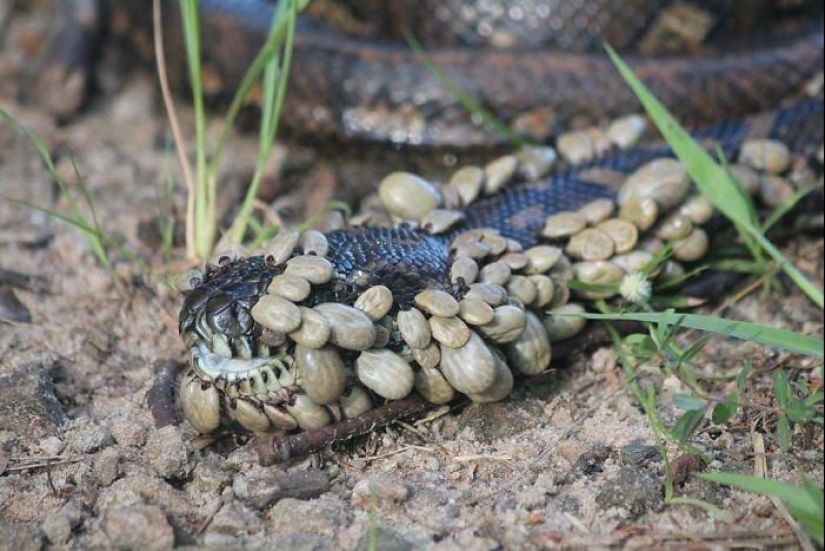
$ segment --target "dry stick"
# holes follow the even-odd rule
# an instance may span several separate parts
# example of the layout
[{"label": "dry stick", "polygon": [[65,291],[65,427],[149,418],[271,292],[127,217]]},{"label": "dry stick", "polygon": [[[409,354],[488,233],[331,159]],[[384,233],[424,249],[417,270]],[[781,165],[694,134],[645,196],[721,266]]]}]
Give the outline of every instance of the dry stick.
[{"label": "dry stick", "polygon": [[194,221],[196,188],[191,166],[185,151],[185,145],[178,117],[174,106],[167,75],[167,69],[165,61],[165,52],[163,44],[161,14],[160,0],[153,0],[153,24],[155,53],[159,82],[165,107],[167,111],[175,145],[181,167],[183,171],[187,192],[186,219],[186,240],[187,256],[191,259],[197,257],[194,248]]},{"label": "dry stick", "polygon": [[416,393],[406,398],[388,403],[352,419],[347,419],[323,428],[287,436],[275,435],[256,445],[255,449],[263,466],[267,466],[323,450],[331,444],[369,433],[378,427],[385,426],[398,419],[411,417],[423,413],[434,406]]},{"label": "dry stick", "polygon": [[644,548],[671,548],[666,544],[675,544],[677,548],[698,549],[713,548],[736,549],[775,549],[789,547],[796,543],[791,530],[763,530],[755,531],[724,532],[709,534],[684,533],[671,531],[659,532],[652,532],[629,537],[625,534],[604,536],[600,535],[568,536],[559,541],[552,540],[552,548],[572,548],[576,549],[599,548],[619,548],[632,547],[639,548],[637,539],[641,539]]},{"label": "dry stick", "polygon": [[244,500],[257,509],[263,509],[283,499],[290,498],[302,500],[315,499],[330,490],[330,479],[324,471],[316,470],[301,472],[288,472],[274,478],[267,478],[260,485],[258,489]]},{"label": "dry stick", "polygon": [[[348,419],[323,428],[287,435],[273,435],[255,446],[261,464],[267,466],[277,463],[283,463],[324,449],[336,443],[369,433],[378,427],[385,426],[395,421],[419,415],[435,407],[417,394],[403,399],[393,401],[352,419]],[[576,338],[569,341],[554,344],[554,353],[557,358],[565,357],[589,347],[611,341],[609,335],[602,325],[592,325]],[[637,322],[619,322],[615,325],[620,332],[625,333],[639,330],[643,326]],[[538,375],[529,379],[534,382],[540,381],[546,375]]]},{"label": "dry stick", "polygon": [[199,536],[202,535],[212,522],[217,515],[221,510],[225,504],[225,503],[222,499],[217,505],[204,520],[195,532],[195,536]]},{"label": "dry stick", "polygon": [[[16,472],[42,468],[46,468],[88,460],[92,456],[88,454],[83,454],[74,456],[25,456],[12,456],[7,458],[7,462],[20,462],[23,464],[15,465],[7,465],[3,472]],[[32,461],[28,463],[25,461]]]}]

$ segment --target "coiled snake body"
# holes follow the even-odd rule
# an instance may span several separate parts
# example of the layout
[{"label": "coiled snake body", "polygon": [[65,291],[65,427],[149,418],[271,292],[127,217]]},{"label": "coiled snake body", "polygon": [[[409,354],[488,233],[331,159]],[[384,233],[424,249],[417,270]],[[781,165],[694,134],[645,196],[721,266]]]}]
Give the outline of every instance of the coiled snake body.
[{"label": "coiled snake body", "polygon": [[[257,255],[222,255],[188,281],[179,329],[192,357],[191,368],[180,384],[180,400],[190,425],[203,434],[234,427],[254,432],[311,430],[363,415],[382,402],[402,399],[416,391],[431,403],[446,403],[460,393],[479,403],[500,400],[510,394],[514,374],[535,375],[549,369],[554,342],[574,336],[584,326],[582,301],[614,294],[617,287],[632,299],[650,284],[678,277],[684,264],[699,260],[709,248],[709,237],[702,227],[714,214],[707,201],[695,192],[684,168],[664,148],[614,149],[603,158],[546,176],[554,152],[539,146],[497,159],[484,167],[463,167],[443,186],[408,173],[393,173],[382,182],[378,192],[389,215],[331,233],[283,231]],[[803,161],[822,148],[822,99],[812,99],[776,110],[768,117],[718,125],[696,136],[721,146],[727,158],[740,160],[734,168],[739,180],[750,180],[756,193],[787,195]],[[793,46],[822,65],[821,29],[818,39],[806,34],[807,46]],[[667,244],[673,247],[673,257],[652,273],[648,270],[656,252]],[[566,283],[572,279],[607,287],[572,292]],[[384,219],[402,223],[391,228],[374,225]]]},{"label": "coiled snake body", "polygon": [[[421,148],[464,150],[506,145],[509,137],[483,124],[457,99],[456,90],[502,122],[510,131],[542,142],[572,127],[597,123],[638,109],[636,100],[604,54],[604,43],[611,43],[650,88],[680,120],[703,126],[774,108],[778,100],[793,94],[823,68],[822,4],[817,2],[739,2],[723,0],[617,2],[606,0],[545,0],[538,2],[474,0],[424,1],[412,0],[315,2],[316,10],[299,23],[283,121],[290,132],[317,146],[328,145],[332,149],[355,144],[390,144],[405,151]],[[276,2],[265,0],[203,0],[201,6],[204,41],[202,61],[207,96],[216,101],[228,99],[265,38]],[[165,33],[172,83],[183,90],[187,73],[176,6],[170,5],[165,12]],[[408,44],[403,29],[425,45],[427,58],[454,86],[445,86]],[[146,15],[144,2],[116,2],[111,10],[132,10],[124,17],[134,21]]]}]

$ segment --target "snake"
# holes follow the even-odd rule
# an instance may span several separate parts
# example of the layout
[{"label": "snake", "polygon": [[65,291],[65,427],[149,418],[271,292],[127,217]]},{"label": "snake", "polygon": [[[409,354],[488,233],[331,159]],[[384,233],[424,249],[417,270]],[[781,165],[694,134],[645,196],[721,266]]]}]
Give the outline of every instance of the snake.
[{"label": "snake", "polygon": [[[501,157],[483,167],[464,166],[443,186],[407,172],[390,173],[381,183],[378,193],[397,224],[385,227],[371,221],[326,233],[283,230],[256,254],[239,251],[220,252],[202,271],[186,274],[179,330],[191,354],[191,368],[181,381],[179,395],[184,415],[199,432],[207,434],[232,426],[252,432],[317,430],[338,421],[357,418],[385,401],[401,400],[416,392],[433,404],[445,404],[461,394],[480,404],[504,399],[511,392],[515,376],[537,376],[551,367],[554,343],[574,337],[584,326],[583,312],[588,301],[622,294],[627,300],[645,300],[646,286],[672,280],[709,251],[709,233],[701,227],[712,219],[713,209],[693,190],[685,168],[663,148],[635,148],[545,176],[536,174],[531,155]],[[737,174],[762,174],[756,180],[779,182],[778,178],[822,140],[823,102],[816,98],[773,112],[769,121],[729,123],[696,135],[719,145],[728,158],[740,160]],[[674,254],[655,272],[647,271],[666,242]],[[603,184],[605,174],[626,176],[618,191]],[[596,290],[569,285],[572,279],[594,284]],[[549,151],[526,150],[539,159]],[[450,209],[450,189],[459,200]]]},{"label": "snake", "polygon": [[[590,300],[646,301],[653,289],[677,281],[713,247],[709,225],[718,219],[709,201],[697,192],[686,169],[666,146],[629,143],[607,131],[586,127],[579,133],[603,147],[594,160],[558,162],[556,148],[536,144],[480,165],[463,165],[442,183],[403,170],[389,174],[377,188],[380,207],[331,232],[283,230],[256,251],[226,250],[179,280],[184,296],[178,328],[190,355],[190,367],[179,383],[178,399],[187,422],[202,435],[228,431],[291,433],[310,432],[369,415],[377,406],[418,395],[431,404],[445,404],[462,395],[479,404],[506,399],[516,378],[540,375],[551,368],[555,344],[574,338],[585,326],[583,315]],[[821,167],[823,101],[819,96],[776,107],[776,98],[785,96],[822,70],[822,22],[802,34],[797,26],[767,50],[734,49],[720,55],[718,49],[695,58],[669,57],[630,61],[658,95],[698,126],[710,119],[718,124],[693,133],[705,146],[736,162],[729,169],[745,188],[771,203],[815,179]],[[321,138],[427,146],[492,144],[498,139],[465,115],[451,116],[455,101],[426,96],[434,85],[409,52],[372,35],[368,39],[321,33],[316,22],[298,32],[295,62],[307,80],[338,82],[338,89],[306,91],[305,104],[286,108],[303,129]],[[511,124],[528,110],[503,106],[526,89],[536,92],[528,100],[540,115],[541,137],[592,117],[602,119],[628,103],[625,88],[607,76],[607,62],[587,53],[547,54],[544,44],[523,51],[476,44],[477,32],[433,51],[433,62],[452,69],[450,75],[462,86],[461,67],[502,69],[494,78],[470,78],[475,85],[508,100],[482,99]],[[392,113],[412,104],[415,115],[430,111],[415,128],[382,129],[347,116],[349,106],[316,103],[317,94],[347,99],[354,81],[362,113]],[[205,2],[206,15],[256,30],[265,16],[248,17],[244,2]],[[740,118],[742,111],[773,109],[756,118]],[[637,117],[621,119],[634,128],[645,123]],[[333,67],[352,73],[339,79]],[[394,95],[391,80],[404,90]]]}]

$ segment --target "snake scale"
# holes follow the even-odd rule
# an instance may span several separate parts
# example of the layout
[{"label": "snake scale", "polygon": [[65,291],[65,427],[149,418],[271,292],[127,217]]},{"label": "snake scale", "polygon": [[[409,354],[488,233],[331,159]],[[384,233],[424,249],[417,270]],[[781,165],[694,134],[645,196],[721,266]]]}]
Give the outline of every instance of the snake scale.
[{"label": "snake scale", "polygon": [[[462,166],[443,185],[403,171],[388,175],[377,189],[384,210],[326,234],[285,230],[255,253],[233,251],[217,255],[204,269],[186,275],[179,331],[191,354],[191,367],[180,383],[179,399],[189,424],[204,435],[225,429],[284,433],[315,430],[366,415],[381,403],[404,399],[416,392],[433,404],[447,403],[462,394],[477,402],[500,401],[511,392],[514,376],[543,374],[551,365],[554,343],[574,337],[585,324],[581,315],[588,300],[621,295],[627,300],[647,300],[651,285],[678,279],[688,265],[701,259],[713,244],[703,226],[714,218],[708,201],[697,194],[684,168],[661,146],[632,146],[614,140],[597,159],[552,170],[555,151],[548,147],[530,147],[479,166]],[[728,55],[642,61],[635,67],[667,102],[699,123],[731,113],[767,108],[822,70],[822,22],[817,14],[802,27],[807,31],[769,50],[732,50]],[[588,54],[547,54],[540,47],[517,52],[474,42],[480,33],[459,34],[458,45],[450,42],[432,56],[459,76],[465,65],[503,68],[498,78],[468,79],[511,101],[526,88],[543,87],[540,133],[554,134],[559,126],[612,114],[616,104],[628,105],[625,92],[606,75],[606,62]],[[695,135],[709,147],[720,146],[740,183],[770,203],[811,182],[820,167],[807,161],[821,154],[823,102],[817,97],[775,109],[768,115],[718,124]],[[413,87],[402,94],[373,84],[371,96],[354,83],[368,70],[371,83],[389,64],[412,72],[411,54],[372,36],[373,49],[364,50],[365,39],[319,33],[315,22],[298,35],[295,79],[337,82],[341,88],[317,91],[346,97],[357,88],[361,107],[382,105],[386,113],[414,102],[416,116],[427,110],[432,78],[402,79],[395,84]],[[461,147],[498,139],[463,115],[451,118],[451,102],[440,97],[415,132],[402,128],[387,131],[347,117],[348,107],[316,104],[314,95],[290,111],[315,135],[438,147],[461,135]],[[254,28],[243,2],[206,2],[207,15]],[[497,106],[511,124],[528,110]],[[673,251],[670,258],[652,270],[654,257],[665,247]],[[508,42],[508,27],[492,26],[496,40]],[[444,40],[441,26],[426,22],[436,42]],[[597,287],[579,289],[567,284],[576,279]],[[332,67],[354,73],[338,79]]]}]

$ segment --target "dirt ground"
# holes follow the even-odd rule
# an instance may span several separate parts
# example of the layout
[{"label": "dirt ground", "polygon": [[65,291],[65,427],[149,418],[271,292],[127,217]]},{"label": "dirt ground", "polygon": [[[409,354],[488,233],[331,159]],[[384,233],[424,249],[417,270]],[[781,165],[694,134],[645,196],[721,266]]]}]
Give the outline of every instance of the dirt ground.
[{"label": "dirt ground", "polygon": [[[168,123],[158,102],[152,73],[117,71],[115,60],[103,60],[104,89],[81,115],[62,125],[38,107],[20,100],[25,83],[19,76],[23,46],[39,27],[27,21],[0,36],[0,106],[39,138],[56,157],[57,171],[74,184],[73,159],[93,200],[102,230],[116,237],[128,254],[115,253],[113,274],[101,268],[82,232],[40,209],[68,213],[70,206],[29,142],[10,123],[0,121],[0,267],[32,276],[22,287],[5,287],[0,303],[0,549],[300,549],[473,550],[629,547],[742,548],[792,548],[801,545],[780,506],[768,499],[708,483],[695,476],[693,461],[671,444],[664,447],[683,472],[674,494],[712,503],[725,513],[719,518],[693,506],[669,504],[664,500],[664,459],[656,452],[654,435],[609,347],[598,348],[554,365],[557,375],[538,384],[522,383],[505,402],[436,412],[422,422],[397,424],[290,465],[263,468],[241,439],[197,450],[194,431],[185,424],[157,429],[146,398],[166,362],[187,360],[176,329],[181,297],[168,286],[168,274],[179,268],[180,247],[167,257],[145,229],[183,202],[182,192],[165,193],[168,176],[181,181],[169,140]],[[821,378],[822,363],[740,342],[712,341],[698,357],[696,368],[709,391],[718,395],[734,389],[736,375],[747,360],[753,366],[739,415],[723,426],[704,421],[691,442],[714,458],[707,470],[752,473],[763,461],[769,477],[798,484],[802,472],[823,485],[823,429],[795,426],[790,451],[781,453],[774,433],[777,418],[771,380],[779,368],[804,386]],[[797,330],[822,339],[824,314],[797,291],[763,296],[753,292],[722,311],[727,316]],[[324,161],[298,182],[300,186],[278,204],[286,210],[295,209],[294,195],[321,205],[335,189],[335,165]],[[240,134],[233,139],[225,176],[228,201],[251,172],[254,143]],[[680,414],[671,397],[686,390],[680,381],[653,367],[643,371],[641,383],[660,389],[660,415],[671,424]],[[822,287],[823,239],[799,238],[786,250]],[[3,319],[28,310],[31,321]],[[284,145],[277,157],[290,159],[291,150]],[[282,186],[274,170],[270,179],[276,189]]]}]

